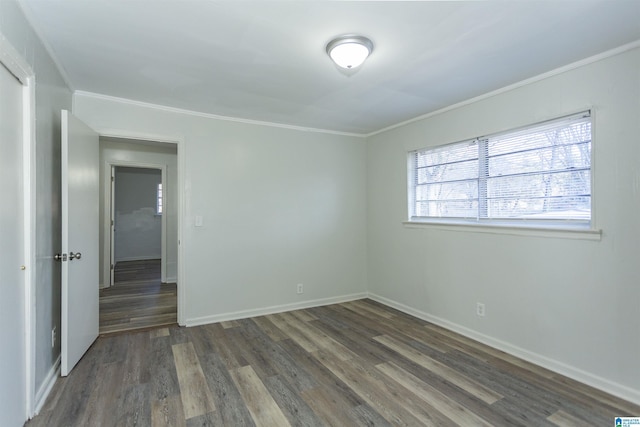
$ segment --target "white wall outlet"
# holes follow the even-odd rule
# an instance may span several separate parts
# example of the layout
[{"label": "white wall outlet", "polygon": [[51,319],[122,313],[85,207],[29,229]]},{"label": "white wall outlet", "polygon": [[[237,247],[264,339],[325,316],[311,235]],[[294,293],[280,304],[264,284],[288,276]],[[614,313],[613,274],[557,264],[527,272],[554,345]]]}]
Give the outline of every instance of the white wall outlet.
[{"label": "white wall outlet", "polygon": [[303,284],[298,284],[297,287],[297,292],[298,294],[302,294],[303,292]]},{"label": "white wall outlet", "polygon": [[485,304],[483,303],[477,302],[476,309],[476,313],[478,316],[483,317],[485,316]]},{"label": "white wall outlet", "polygon": [[54,326],[51,332],[51,345],[53,349],[55,347],[56,339],[56,326]]}]

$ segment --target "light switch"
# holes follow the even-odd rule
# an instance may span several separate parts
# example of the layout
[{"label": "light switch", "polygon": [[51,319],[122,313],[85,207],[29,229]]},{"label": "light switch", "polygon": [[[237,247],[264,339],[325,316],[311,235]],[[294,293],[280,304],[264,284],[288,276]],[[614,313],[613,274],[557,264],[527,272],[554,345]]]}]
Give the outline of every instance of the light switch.
[{"label": "light switch", "polygon": [[196,217],[195,215],[195,226],[198,227],[202,227],[203,225],[203,217],[201,215],[197,215]]}]

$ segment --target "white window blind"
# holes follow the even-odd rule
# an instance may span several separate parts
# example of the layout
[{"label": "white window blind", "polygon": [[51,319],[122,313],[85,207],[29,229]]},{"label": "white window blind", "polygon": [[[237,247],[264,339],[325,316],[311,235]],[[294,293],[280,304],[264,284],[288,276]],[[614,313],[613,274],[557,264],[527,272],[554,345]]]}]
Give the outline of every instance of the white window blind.
[{"label": "white window blind", "polygon": [[434,148],[417,150],[409,153],[409,211],[411,220],[435,219],[440,220],[452,219],[479,222],[522,220],[546,222],[567,222],[590,226],[591,212],[591,124],[590,111],[530,126],[525,128]]}]

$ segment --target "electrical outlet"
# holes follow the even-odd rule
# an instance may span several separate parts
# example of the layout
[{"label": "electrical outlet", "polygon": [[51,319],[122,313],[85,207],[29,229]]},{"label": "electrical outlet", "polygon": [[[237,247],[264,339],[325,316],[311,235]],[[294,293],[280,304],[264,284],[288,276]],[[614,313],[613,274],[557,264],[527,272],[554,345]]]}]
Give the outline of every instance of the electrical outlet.
[{"label": "electrical outlet", "polygon": [[297,292],[298,294],[302,294],[303,292],[303,284],[298,284],[297,287]]},{"label": "electrical outlet", "polygon": [[483,317],[485,316],[485,304],[483,303],[477,302],[476,309],[476,313],[478,316]]},{"label": "electrical outlet", "polygon": [[55,347],[56,339],[56,326],[54,326],[51,332],[51,343],[53,349]]}]

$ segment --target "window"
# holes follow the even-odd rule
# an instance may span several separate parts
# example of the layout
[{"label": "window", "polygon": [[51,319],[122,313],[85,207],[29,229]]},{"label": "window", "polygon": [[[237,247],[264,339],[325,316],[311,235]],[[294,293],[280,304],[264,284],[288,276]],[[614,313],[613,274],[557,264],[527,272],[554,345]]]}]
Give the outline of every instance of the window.
[{"label": "window", "polygon": [[162,183],[158,183],[157,186],[157,199],[156,197],[157,205],[157,215],[162,215],[163,211],[163,198]]},{"label": "window", "polygon": [[590,227],[591,221],[591,122],[590,111],[530,126],[525,128],[434,148],[417,150],[409,153],[409,218],[414,221],[481,223],[507,225],[557,224]]}]

